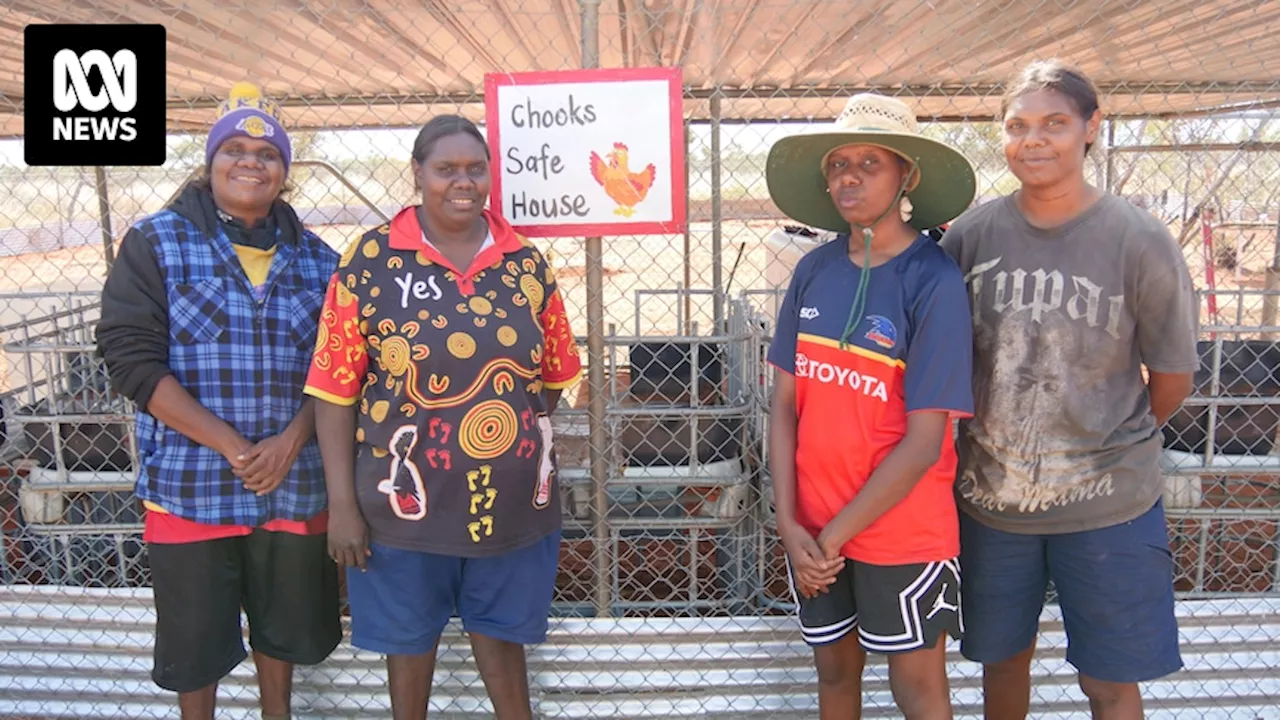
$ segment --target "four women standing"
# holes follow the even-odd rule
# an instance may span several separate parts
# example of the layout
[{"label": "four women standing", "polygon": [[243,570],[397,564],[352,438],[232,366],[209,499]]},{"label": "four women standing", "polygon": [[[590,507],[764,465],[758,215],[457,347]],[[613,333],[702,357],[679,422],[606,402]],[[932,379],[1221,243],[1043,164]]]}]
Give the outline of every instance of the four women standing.
[{"label": "four women standing", "polygon": [[[966,657],[985,663],[988,718],[1024,717],[1028,708],[1029,668],[1047,581],[1057,586],[1074,663],[1097,719],[1141,716],[1137,684],[1180,668],[1167,537],[1160,502],[1159,427],[1188,394],[1196,359],[1196,301],[1185,264],[1163,225],[1084,181],[1083,160],[1100,124],[1096,93],[1083,74],[1057,63],[1036,63],[1014,84],[1001,109],[1007,161],[1022,185],[1015,195],[963,212],[938,246],[924,233],[959,216],[974,198],[974,171],[957,151],[921,135],[907,106],[875,94],[852,98],[833,129],[781,140],[769,154],[768,185],[778,208],[801,222],[842,234],[800,261],[782,307],[769,360],[778,367],[770,436],[775,502],[805,640],[814,647],[823,717],[857,716],[865,651],[888,654],[893,695],[907,718],[950,717],[943,638],[960,636]],[[558,561],[561,516],[549,415],[581,370],[568,318],[547,259],[485,205],[491,179],[490,152],[478,128],[459,116],[437,116],[418,135],[410,164],[422,200],[358,239],[340,259],[301,224],[280,197],[291,155],[276,109],[250,86],[237,86],[210,135],[207,174],[165,211],[131,228],[105,288],[99,342],[116,388],[138,403],[139,495],[145,502],[157,608],[156,683],[179,693],[184,718],[211,717],[217,681],[242,660],[238,612],[248,612],[265,717],[288,716],[291,662],[318,663],[339,642],[335,564],[346,568],[355,646],[386,654],[394,718],[425,717],[438,639],[450,616],[460,615],[498,718],[531,716],[523,646],[544,639]],[[962,419],[958,461],[951,420]]]}]

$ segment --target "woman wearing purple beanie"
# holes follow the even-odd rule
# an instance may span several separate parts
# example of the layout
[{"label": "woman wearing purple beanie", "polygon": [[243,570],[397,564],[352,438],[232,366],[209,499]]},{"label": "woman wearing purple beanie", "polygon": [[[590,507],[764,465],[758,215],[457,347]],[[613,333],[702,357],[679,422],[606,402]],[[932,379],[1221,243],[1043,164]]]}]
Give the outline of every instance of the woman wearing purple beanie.
[{"label": "woman wearing purple beanie", "polygon": [[149,552],[156,616],[153,681],[177,694],[183,720],[213,719],[217,684],[248,656],[241,640],[240,610],[247,614],[264,718],[289,718],[293,663],[315,664],[325,659],[341,639],[336,568],[327,555],[326,492],[310,400],[302,395],[326,287],[339,255],[302,225],[293,209],[281,199],[291,159],[291,146],[277,108],[250,83],[238,83],[221,106],[207,142],[205,173],[187,185],[167,208],[138,222],[127,232],[105,284],[97,340],[115,390],[135,401],[139,465],[135,492],[147,508],[144,536]]}]

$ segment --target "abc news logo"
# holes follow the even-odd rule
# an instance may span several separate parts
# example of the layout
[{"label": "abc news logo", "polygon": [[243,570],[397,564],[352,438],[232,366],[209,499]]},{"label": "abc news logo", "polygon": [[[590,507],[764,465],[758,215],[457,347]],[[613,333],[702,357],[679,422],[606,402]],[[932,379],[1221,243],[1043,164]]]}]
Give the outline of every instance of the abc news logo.
[{"label": "abc news logo", "polygon": [[24,134],[26,163],[35,166],[160,166],[165,160],[165,28],[160,25],[30,25],[25,28],[25,92]]},{"label": "abc news logo", "polygon": [[[65,48],[54,55],[53,99],[56,109],[62,113],[72,113],[78,109],[97,114],[109,106],[124,117],[76,116],[54,117],[54,140],[117,140],[130,142],[136,139],[136,119],[125,114],[132,112],[137,104],[137,55],[129,50],[121,50],[109,57],[102,50],[92,50],[81,55]],[[91,90],[86,72],[88,68],[97,69],[102,78],[102,90],[96,93]]]}]

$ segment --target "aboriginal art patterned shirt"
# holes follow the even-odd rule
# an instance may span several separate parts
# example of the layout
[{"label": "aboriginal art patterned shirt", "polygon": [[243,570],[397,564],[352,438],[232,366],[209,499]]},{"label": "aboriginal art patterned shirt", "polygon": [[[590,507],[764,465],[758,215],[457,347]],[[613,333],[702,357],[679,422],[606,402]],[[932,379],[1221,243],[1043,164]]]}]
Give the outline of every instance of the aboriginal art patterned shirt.
[{"label": "aboriginal art patterned shirt", "polygon": [[373,542],[394,548],[466,557],[494,556],[532,544],[560,528],[561,516],[550,425],[543,390],[570,387],[581,375],[581,362],[554,276],[542,254],[514,231],[504,219],[486,210],[490,236],[468,269],[460,272],[424,237],[413,206],[402,210],[390,223],[364,234],[344,255],[327,292],[306,393],[332,403],[357,406],[355,477],[357,499]]}]

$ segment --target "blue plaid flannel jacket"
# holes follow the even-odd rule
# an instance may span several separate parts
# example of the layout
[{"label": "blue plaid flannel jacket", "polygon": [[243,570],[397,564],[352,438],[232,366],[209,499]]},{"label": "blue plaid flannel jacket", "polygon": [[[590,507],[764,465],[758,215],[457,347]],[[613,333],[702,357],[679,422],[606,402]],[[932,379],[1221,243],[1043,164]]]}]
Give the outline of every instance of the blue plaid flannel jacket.
[{"label": "blue plaid flannel jacket", "polygon": [[[151,240],[165,281],[169,306],[169,366],[179,383],[202,404],[253,443],[283,432],[305,401],[303,390],[316,340],[318,318],[327,285],[337,265],[339,255],[314,234],[304,230],[297,243],[280,237],[262,301],[257,300],[232,244],[220,226],[217,237],[208,236],[195,223],[170,209],[144,219],[135,227]],[[275,519],[306,520],[324,509],[327,501],[320,452],[314,438],[307,444],[279,488],[261,498],[244,488],[220,453],[196,443],[139,408],[136,425],[140,464],[135,494],[180,517],[206,524],[258,526]]]}]

